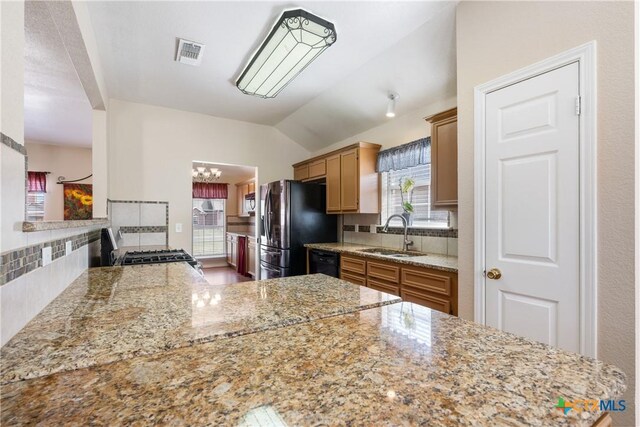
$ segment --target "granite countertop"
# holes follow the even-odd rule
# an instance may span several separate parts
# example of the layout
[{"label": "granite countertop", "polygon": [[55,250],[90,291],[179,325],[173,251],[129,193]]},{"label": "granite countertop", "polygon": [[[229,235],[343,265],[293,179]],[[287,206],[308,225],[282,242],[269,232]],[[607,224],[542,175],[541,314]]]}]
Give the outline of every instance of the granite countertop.
[{"label": "granite countertop", "polygon": [[619,398],[625,388],[625,375],[617,368],[592,359],[569,353],[409,303],[400,303],[213,342],[124,360],[114,363],[3,385],[1,420],[3,424],[90,424],[255,425],[263,422],[270,425],[428,425],[437,426],[480,425],[591,425],[601,413],[571,411],[566,415],[555,407],[559,396],[566,400]]},{"label": "granite countertop", "polygon": [[93,218],[95,219],[83,220],[66,220],[44,221],[26,221],[22,223],[22,232],[31,232],[53,230],[75,228],[98,226],[104,226],[109,224],[110,222],[108,218]]},{"label": "granite countertop", "polygon": [[228,231],[225,233],[230,234],[236,236],[243,236],[249,238],[256,239],[256,238],[252,233],[248,232],[230,232]]},{"label": "granite countertop", "polygon": [[458,258],[456,257],[438,254],[422,254],[418,252],[408,251],[408,253],[414,253],[417,255],[412,257],[402,258],[393,257],[386,255],[360,252],[365,249],[372,249],[380,247],[348,243],[311,243],[304,246],[311,249],[317,249],[353,255],[404,264],[435,269],[443,271],[454,272],[458,272]]},{"label": "granite countertop", "polygon": [[86,271],[0,350],[2,362],[0,380],[1,384],[96,365],[187,346],[216,339],[252,333],[397,302],[400,298],[320,274],[222,285],[211,285],[185,262],[134,266],[93,268]]}]

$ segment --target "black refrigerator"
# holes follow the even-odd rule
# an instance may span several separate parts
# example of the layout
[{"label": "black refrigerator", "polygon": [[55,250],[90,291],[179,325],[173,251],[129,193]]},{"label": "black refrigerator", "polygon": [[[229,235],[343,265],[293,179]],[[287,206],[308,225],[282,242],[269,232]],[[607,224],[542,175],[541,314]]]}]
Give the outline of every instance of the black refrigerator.
[{"label": "black refrigerator", "polygon": [[337,241],[337,216],[326,214],[326,189],[324,185],[287,180],[281,180],[260,186],[261,220],[260,253],[260,278],[265,279],[306,274],[306,250],[303,244],[310,243],[324,243]]}]

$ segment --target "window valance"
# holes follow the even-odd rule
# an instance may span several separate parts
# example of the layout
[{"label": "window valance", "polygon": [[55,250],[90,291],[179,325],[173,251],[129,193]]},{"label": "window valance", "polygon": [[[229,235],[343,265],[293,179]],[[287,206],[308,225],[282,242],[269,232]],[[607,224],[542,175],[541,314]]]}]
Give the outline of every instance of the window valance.
[{"label": "window valance", "polygon": [[192,187],[192,198],[211,199],[228,199],[228,184],[224,183],[213,183],[193,182]]},{"label": "window valance", "polygon": [[387,172],[393,170],[399,170],[407,168],[430,163],[430,137],[426,137],[406,144],[379,152],[377,159],[377,172]]}]

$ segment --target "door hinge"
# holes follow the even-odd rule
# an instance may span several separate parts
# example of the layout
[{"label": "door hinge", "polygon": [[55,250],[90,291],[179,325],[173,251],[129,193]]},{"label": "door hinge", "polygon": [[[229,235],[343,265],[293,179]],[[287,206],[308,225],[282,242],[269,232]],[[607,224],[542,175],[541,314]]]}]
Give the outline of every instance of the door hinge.
[{"label": "door hinge", "polygon": [[580,114],[581,116],[581,96],[577,96],[575,100],[575,114],[579,116]]}]

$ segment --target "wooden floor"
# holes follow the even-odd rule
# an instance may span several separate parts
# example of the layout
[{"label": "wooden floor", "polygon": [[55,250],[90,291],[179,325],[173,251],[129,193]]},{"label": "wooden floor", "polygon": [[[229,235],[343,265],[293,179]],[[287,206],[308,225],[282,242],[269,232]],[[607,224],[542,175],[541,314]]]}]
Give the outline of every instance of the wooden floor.
[{"label": "wooden floor", "polygon": [[233,269],[229,267],[216,267],[212,268],[207,268],[203,269],[204,277],[210,284],[215,285],[219,285],[237,283],[254,280],[250,277],[246,277],[239,274]]}]

